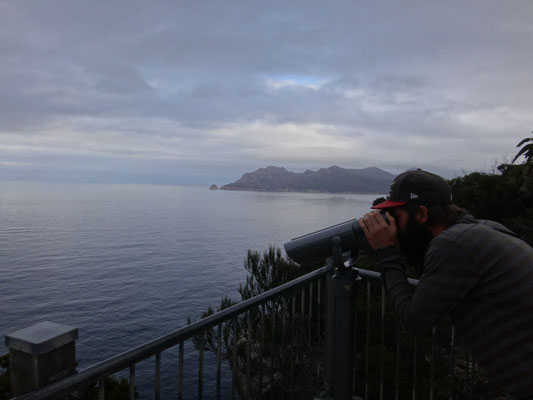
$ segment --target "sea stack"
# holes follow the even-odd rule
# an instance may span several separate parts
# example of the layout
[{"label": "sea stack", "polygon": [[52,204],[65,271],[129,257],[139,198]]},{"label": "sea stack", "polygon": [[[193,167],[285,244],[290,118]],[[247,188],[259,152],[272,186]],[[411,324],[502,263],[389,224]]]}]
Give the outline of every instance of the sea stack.
[{"label": "sea stack", "polygon": [[218,190],[219,188],[216,184],[212,184],[209,189],[212,190]]}]

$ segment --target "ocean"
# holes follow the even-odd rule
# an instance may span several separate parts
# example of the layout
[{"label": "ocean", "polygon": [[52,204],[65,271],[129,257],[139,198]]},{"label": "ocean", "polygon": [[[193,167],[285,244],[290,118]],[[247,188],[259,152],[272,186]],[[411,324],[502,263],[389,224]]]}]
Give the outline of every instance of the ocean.
[{"label": "ocean", "polygon": [[[212,191],[205,187],[150,185],[77,184],[18,182],[0,182],[0,335],[4,335],[45,320],[78,327],[77,358],[81,369],[184,326],[188,316],[197,317],[209,306],[217,306],[224,294],[239,301],[237,289],[247,276],[243,264],[248,249],[263,251],[272,245],[280,247],[291,238],[363,215],[378,195]],[[162,399],[174,398],[177,385],[177,348],[163,353],[162,378]],[[137,384],[141,399],[153,397],[154,359],[141,362],[137,367]],[[195,397],[197,353],[189,342],[186,347],[186,398]],[[215,382],[204,383],[204,397],[211,398]],[[0,355],[8,351],[2,339],[0,346]],[[212,358],[206,357],[206,371],[212,367]],[[232,390],[225,385],[226,398]],[[224,381],[229,382],[226,369]]]}]

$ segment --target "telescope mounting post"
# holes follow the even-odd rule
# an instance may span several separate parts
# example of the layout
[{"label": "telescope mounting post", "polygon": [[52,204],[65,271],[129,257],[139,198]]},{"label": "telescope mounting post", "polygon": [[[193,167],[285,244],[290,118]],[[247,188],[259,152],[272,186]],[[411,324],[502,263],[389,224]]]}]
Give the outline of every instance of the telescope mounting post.
[{"label": "telescope mounting post", "polygon": [[349,265],[345,267],[342,251],[342,241],[338,236],[332,237],[332,256],[330,260],[334,271],[333,280],[335,299],[335,347],[334,396],[335,400],[351,400],[353,395],[353,375],[355,314],[355,300],[357,281],[361,280],[358,270],[352,266],[358,254],[352,255]]}]

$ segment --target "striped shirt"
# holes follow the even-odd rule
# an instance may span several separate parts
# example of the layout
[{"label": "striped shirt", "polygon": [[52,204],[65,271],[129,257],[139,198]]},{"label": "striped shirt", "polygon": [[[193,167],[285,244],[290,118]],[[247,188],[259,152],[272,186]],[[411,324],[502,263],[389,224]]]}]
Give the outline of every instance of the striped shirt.
[{"label": "striped shirt", "polygon": [[467,215],[445,230],[431,241],[426,251],[423,271],[416,290],[408,283],[403,270],[401,254],[397,248],[390,247],[378,251],[378,263],[382,268],[382,279],[398,316],[400,323],[407,332],[415,335],[428,331],[443,315],[449,315],[457,333],[489,376],[507,392],[515,398],[533,397],[533,250],[528,244],[512,235],[503,225],[490,221],[478,221]]}]

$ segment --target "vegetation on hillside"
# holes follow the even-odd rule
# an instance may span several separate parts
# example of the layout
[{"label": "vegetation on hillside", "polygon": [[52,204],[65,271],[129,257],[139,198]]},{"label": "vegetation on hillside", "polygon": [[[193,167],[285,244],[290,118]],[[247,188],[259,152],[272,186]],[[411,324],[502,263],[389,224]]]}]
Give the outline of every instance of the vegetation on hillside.
[{"label": "vegetation on hillside", "polygon": [[[223,324],[220,339],[216,328],[207,331],[204,337],[197,336],[194,340],[196,347],[217,353],[220,345],[221,356],[229,363],[235,378],[236,390],[240,398],[312,398],[318,387],[318,354],[313,350],[320,347],[318,343],[323,341],[323,335],[316,326],[323,321],[323,311],[309,309],[309,285],[298,289],[289,295],[290,300],[280,297],[252,309]],[[249,250],[243,265],[249,274],[245,283],[240,285],[239,292],[242,301],[247,300],[315,269],[317,265],[303,267],[284,257],[279,248],[271,247],[261,254],[255,251]],[[236,303],[225,296],[216,310],[210,307],[201,315],[202,319]],[[314,290],[316,298],[318,288],[315,283]],[[308,334],[312,330],[314,334]]]},{"label": "vegetation on hillside", "polygon": [[[458,205],[466,209],[478,219],[491,219],[503,224],[524,238],[529,244],[533,246],[533,136],[522,140],[518,145],[520,149],[514,158],[512,164],[504,163],[497,166],[498,173],[476,172],[450,180],[454,201]],[[514,164],[523,155],[525,161],[521,164]]]}]

